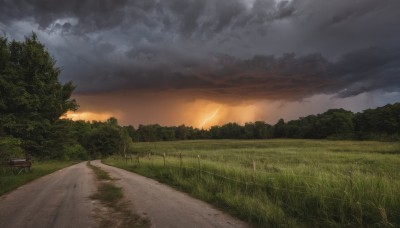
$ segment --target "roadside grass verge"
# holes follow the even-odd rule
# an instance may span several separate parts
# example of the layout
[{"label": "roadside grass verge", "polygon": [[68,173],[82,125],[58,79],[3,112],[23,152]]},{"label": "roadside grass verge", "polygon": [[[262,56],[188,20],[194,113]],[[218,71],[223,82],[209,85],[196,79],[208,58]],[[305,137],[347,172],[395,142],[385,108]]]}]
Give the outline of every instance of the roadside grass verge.
[{"label": "roadside grass verge", "polygon": [[150,227],[150,222],[136,214],[130,211],[128,203],[123,201],[123,194],[122,189],[116,186],[112,183],[113,179],[109,175],[109,174],[100,168],[91,164],[90,162],[87,162],[88,167],[90,167],[94,172],[99,182],[98,188],[97,192],[92,195],[90,199],[101,201],[99,202],[103,205],[101,209],[97,208],[96,211],[96,217],[100,220],[99,227],[105,227],[103,228],[114,227],[120,227],[124,228],[133,227],[146,228]]},{"label": "roadside grass verge", "polygon": [[36,179],[56,171],[80,162],[77,161],[36,161],[32,165],[32,170],[29,172],[23,172],[18,175],[13,174],[12,172],[8,171],[6,167],[2,167],[2,170],[0,170],[0,196],[13,190]]},{"label": "roadside grass verge", "polygon": [[[208,202],[248,222],[256,227],[400,227],[400,150],[399,143],[337,141],[297,140],[227,140],[211,141],[193,141],[149,143],[139,143],[135,144],[139,157],[139,162],[135,157],[132,162],[116,158],[104,159],[104,163],[125,169],[157,180],[189,193],[193,196]],[[252,164],[253,159],[256,164],[256,172]],[[163,157],[166,153],[165,166]],[[196,156],[200,155],[200,161]]]}]

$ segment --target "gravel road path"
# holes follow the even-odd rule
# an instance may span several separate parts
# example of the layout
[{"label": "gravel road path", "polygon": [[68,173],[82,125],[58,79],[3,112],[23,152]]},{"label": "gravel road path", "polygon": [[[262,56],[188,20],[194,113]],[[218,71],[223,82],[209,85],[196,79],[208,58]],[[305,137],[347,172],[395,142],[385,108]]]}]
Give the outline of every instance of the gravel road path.
[{"label": "gravel road path", "polygon": [[[95,227],[96,223],[92,215],[94,208],[88,196],[96,191],[95,176],[84,162],[61,170],[52,174],[45,176],[25,185],[10,193],[0,197],[0,228],[12,228],[27,227],[40,228],[55,227],[59,228],[70,227],[78,228]],[[112,177],[117,178],[116,184],[123,188],[125,198],[129,201],[134,212],[149,219],[153,227],[172,227],[176,228],[183,227],[248,227],[248,225],[216,209],[208,204],[193,198],[184,193],[175,190],[154,180],[117,168],[105,165],[96,160],[93,164],[108,172]]]},{"label": "gravel road path", "polygon": [[154,180],[117,168],[102,164],[98,160],[91,163],[100,167],[107,172],[113,177],[119,179],[116,184],[123,188],[125,197],[130,201],[133,206],[134,211],[140,215],[147,217],[151,221],[152,227],[172,227],[176,228],[183,227],[196,227],[200,228],[203,227],[207,228],[212,227],[248,227],[248,225],[216,209],[210,205],[199,200],[193,198],[184,193],[175,190]]},{"label": "gravel road path", "polygon": [[96,189],[94,179],[94,175],[84,162],[61,170],[33,181],[6,195],[0,197],[0,228],[12,228],[29,227],[38,228],[55,227],[59,228],[68,227],[94,227],[95,225],[91,213],[93,209],[89,197]]}]

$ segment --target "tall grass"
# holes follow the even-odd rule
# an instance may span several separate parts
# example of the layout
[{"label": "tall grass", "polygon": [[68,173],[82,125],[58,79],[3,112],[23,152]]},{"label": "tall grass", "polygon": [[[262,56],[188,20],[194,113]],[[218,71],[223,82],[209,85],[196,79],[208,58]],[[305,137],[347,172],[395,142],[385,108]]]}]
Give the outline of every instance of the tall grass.
[{"label": "tall grass", "polygon": [[43,176],[51,173],[58,170],[77,163],[73,161],[44,161],[40,162],[38,161],[32,164],[32,170],[29,172],[23,172],[18,175],[14,174],[5,167],[1,167],[0,174],[0,196],[19,187],[31,181]]},{"label": "tall grass", "polygon": [[[209,202],[256,226],[290,227],[297,226],[350,227],[359,226],[382,227],[400,226],[400,142],[372,142],[293,140],[271,140],[241,141],[227,140],[213,141],[194,141],[147,143],[137,143],[134,148],[141,157],[139,160],[127,161],[109,158],[105,162],[161,181],[187,192],[196,197]],[[256,173],[252,168],[253,159],[256,164]],[[164,167],[163,153],[166,153],[166,164]],[[200,173],[197,155],[200,155]],[[178,157],[182,153],[182,160]]]}]

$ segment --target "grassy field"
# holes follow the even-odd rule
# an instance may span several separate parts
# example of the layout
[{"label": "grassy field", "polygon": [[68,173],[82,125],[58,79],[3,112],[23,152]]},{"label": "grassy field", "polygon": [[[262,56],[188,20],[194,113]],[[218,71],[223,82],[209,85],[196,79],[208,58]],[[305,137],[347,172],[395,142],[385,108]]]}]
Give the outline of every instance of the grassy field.
[{"label": "grassy field", "polygon": [[116,158],[109,158],[103,162],[123,168],[161,181],[189,193],[193,196],[211,203],[257,227],[269,226],[274,227],[396,227],[400,227],[400,142],[373,142],[302,140],[211,140],[209,141],[191,141],[144,143],[135,143],[135,151],[141,157],[126,161]]},{"label": "grassy field", "polygon": [[34,162],[32,165],[32,171],[25,173],[24,172],[18,175],[15,175],[11,172],[5,167],[0,167],[0,196],[21,186],[31,181],[43,176],[51,173],[58,170],[77,163],[73,161],[46,161],[44,162]]}]

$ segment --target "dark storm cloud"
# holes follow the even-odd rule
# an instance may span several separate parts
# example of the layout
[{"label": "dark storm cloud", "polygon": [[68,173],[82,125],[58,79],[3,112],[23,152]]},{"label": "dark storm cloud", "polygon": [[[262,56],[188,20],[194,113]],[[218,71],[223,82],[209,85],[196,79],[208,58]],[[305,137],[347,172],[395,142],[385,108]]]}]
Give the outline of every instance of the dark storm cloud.
[{"label": "dark storm cloud", "polygon": [[137,0],[133,1],[121,0],[117,1],[111,0],[84,0],[58,1],[38,0],[34,1],[30,0],[1,0],[0,17],[2,22],[8,22],[16,20],[32,20],[39,24],[41,29],[45,29],[58,20],[65,18],[74,18],[78,20],[74,29],[83,32],[94,32],[105,29],[110,29],[123,26],[134,26],[140,24],[152,28],[160,26],[173,32],[178,32],[178,35],[194,35],[203,36],[204,34],[213,35],[222,31],[246,27],[253,24],[258,25],[265,25],[265,23],[291,16],[295,10],[291,1],[282,1],[277,3],[273,0],[256,0],[250,8],[246,6],[246,0],[161,0]]},{"label": "dark storm cloud", "polygon": [[89,87],[80,91],[92,93],[107,91],[114,91],[120,89],[139,92],[144,91],[161,91],[180,92],[198,97],[209,98],[232,99],[273,99],[296,100],[318,94],[333,94],[337,93],[339,97],[355,96],[361,93],[375,91],[400,91],[400,50],[393,50],[371,48],[347,54],[334,63],[317,54],[302,56],[297,56],[293,54],[286,54],[280,57],[268,56],[258,56],[245,60],[225,55],[214,56],[210,61],[202,60],[198,62],[187,60],[174,62],[174,58],[169,62],[157,60],[158,56],[150,51],[133,56],[129,53],[130,57],[153,62],[150,69],[147,64],[128,65],[118,67],[114,73],[104,70],[113,67],[105,65],[103,72],[112,76],[101,77],[97,71],[93,71],[92,78],[102,78],[102,87]]},{"label": "dark storm cloud", "polygon": [[400,55],[400,0],[361,0],[357,1],[339,0],[326,1],[310,0],[277,1],[273,0],[138,0],[134,1],[92,0],[51,1],[43,0],[29,1],[13,0],[0,0],[0,30],[11,36],[20,34],[27,35],[33,29],[37,31],[63,68],[62,80],[73,80],[78,87],[77,92],[82,94],[129,90],[138,93],[142,91],[165,91],[221,99],[267,99],[294,100],[318,94],[334,94],[338,97],[346,97],[372,91],[399,91]]},{"label": "dark storm cloud", "polygon": [[126,4],[126,0],[120,0],[116,1],[110,0],[95,0],[73,1],[24,0],[19,0],[15,1],[11,0],[0,0],[1,10],[1,20],[6,22],[16,20],[32,19],[39,24],[40,28],[46,28],[59,19],[71,17],[77,18],[79,21],[79,26],[85,27],[85,30],[90,30],[94,31],[98,29],[108,28],[120,25],[124,18],[124,8]]},{"label": "dark storm cloud", "polygon": [[367,49],[352,53],[347,54],[341,58],[341,60],[335,65],[334,74],[335,76],[336,74],[345,87],[347,85],[343,92],[339,93],[339,97],[353,96],[365,92],[377,90],[383,90],[391,92],[400,90],[400,49],[396,49],[388,50],[376,48]]}]

